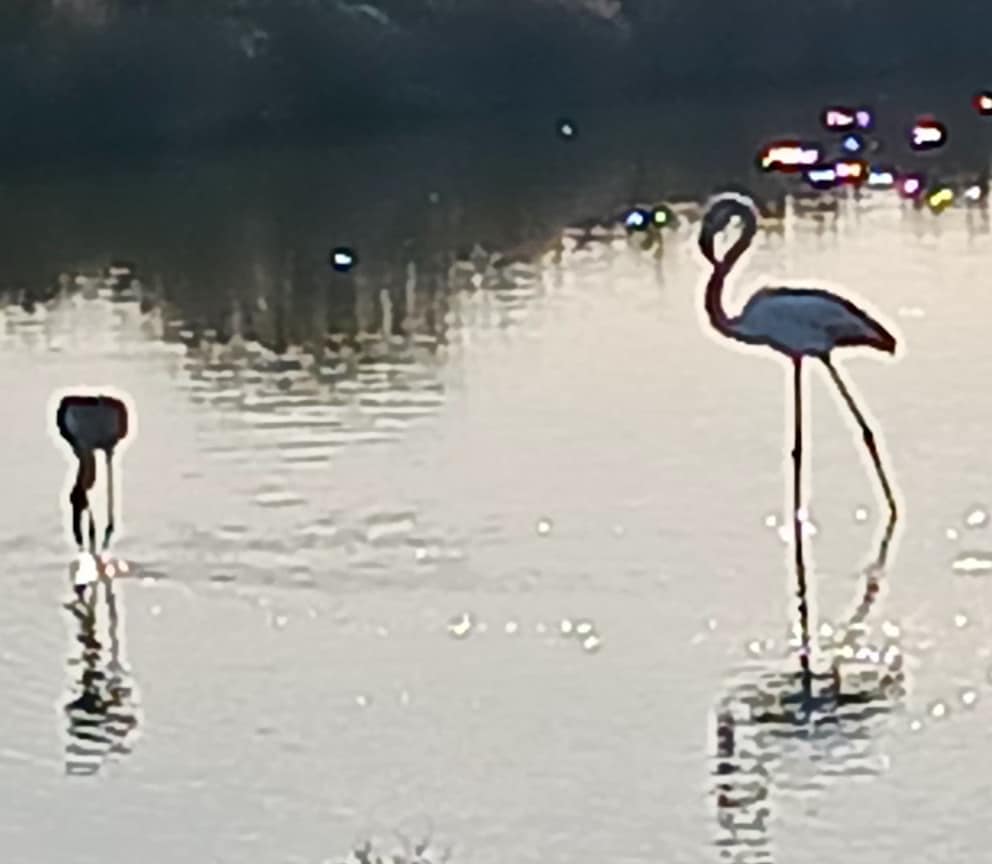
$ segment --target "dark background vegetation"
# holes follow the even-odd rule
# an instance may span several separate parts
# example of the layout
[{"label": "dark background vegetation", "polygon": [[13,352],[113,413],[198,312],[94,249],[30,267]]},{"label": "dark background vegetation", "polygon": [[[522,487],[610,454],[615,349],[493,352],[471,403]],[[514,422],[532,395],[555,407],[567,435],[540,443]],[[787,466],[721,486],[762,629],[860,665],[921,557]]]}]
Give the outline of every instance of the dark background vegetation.
[{"label": "dark background vegetation", "polygon": [[64,154],[313,137],[335,141],[359,133],[546,113],[565,114],[595,105],[756,98],[789,89],[961,81],[979,87],[988,64],[987,34],[992,23],[992,7],[981,0],[544,0],[383,0],[367,3],[338,0],[4,0],[0,5],[0,102],[4,107],[0,145],[5,157],[35,158]]}]

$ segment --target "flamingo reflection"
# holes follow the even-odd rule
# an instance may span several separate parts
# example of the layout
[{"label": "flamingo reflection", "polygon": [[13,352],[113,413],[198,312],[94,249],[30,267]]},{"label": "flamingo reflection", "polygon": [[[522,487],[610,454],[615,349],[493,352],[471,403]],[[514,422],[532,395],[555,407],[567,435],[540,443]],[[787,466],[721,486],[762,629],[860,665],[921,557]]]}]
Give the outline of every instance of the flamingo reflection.
[{"label": "flamingo reflection", "polygon": [[717,831],[715,843],[722,859],[737,864],[768,864],[774,860],[771,830],[774,791],[809,790],[822,787],[827,780],[879,774],[885,762],[874,744],[884,720],[901,706],[905,693],[905,677],[898,629],[889,628],[881,645],[868,642],[866,622],[878,601],[896,523],[896,514],[891,511],[875,557],[864,571],[863,587],[848,618],[842,625],[821,627],[818,650],[831,658],[831,672],[811,676],[760,666],[749,666],[723,697],[716,710],[714,766]]},{"label": "flamingo reflection", "polygon": [[[65,772],[70,775],[95,775],[108,759],[128,756],[139,722],[139,708],[133,680],[122,658],[121,639],[121,612],[113,583],[114,565],[94,557],[93,565],[98,574],[85,600],[78,599],[67,606],[73,615],[75,649],[68,660],[70,697],[64,706],[66,719]],[[70,580],[78,585],[78,570],[80,563],[77,559],[70,567]]]}]

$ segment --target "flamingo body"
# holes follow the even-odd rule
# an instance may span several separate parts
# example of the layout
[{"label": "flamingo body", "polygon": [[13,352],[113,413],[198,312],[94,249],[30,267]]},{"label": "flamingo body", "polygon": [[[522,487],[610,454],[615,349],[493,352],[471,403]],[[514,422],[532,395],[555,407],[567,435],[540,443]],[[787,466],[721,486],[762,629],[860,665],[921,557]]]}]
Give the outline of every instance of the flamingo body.
[{"label": "flamingo body", "polygon": [[67,396],[61,400],[56,417],[59,434],[77,451],[112,450],[128,433],[128,420],[127,411],[123,402],[114,397],[102,396]]},{"label": "flamingo body", "polygon": [[823,357],[835,348],[863,346],[894,354],[896,339],[886,328],[850,301],[828,291],[808,288],[771,287],[760,290],[750,297],[739,316],[729,321],[733,337],[745,343],[765,345],[791,357],[804,356]]}]

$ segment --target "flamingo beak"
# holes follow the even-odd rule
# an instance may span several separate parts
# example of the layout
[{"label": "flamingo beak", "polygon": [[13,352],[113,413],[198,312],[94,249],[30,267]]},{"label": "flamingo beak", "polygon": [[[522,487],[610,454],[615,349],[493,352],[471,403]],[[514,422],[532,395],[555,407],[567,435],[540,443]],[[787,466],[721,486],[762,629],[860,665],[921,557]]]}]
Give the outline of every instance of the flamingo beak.
[{"label": "flamingo beak", "polygon": [[700,249],[703,255],[711,264],[715,264],[713,235],[708,227],[705,224],[700,231],[699,242]]},{"label": "flamingo beak", "polygon": [[715,245],[715,240],[718,234],[726,229],[728,220],[725,212],[720,207],[715,207],[706,213],[703,218],[700,230],[699,245],[704,256],[712,264],[716,264]]}]

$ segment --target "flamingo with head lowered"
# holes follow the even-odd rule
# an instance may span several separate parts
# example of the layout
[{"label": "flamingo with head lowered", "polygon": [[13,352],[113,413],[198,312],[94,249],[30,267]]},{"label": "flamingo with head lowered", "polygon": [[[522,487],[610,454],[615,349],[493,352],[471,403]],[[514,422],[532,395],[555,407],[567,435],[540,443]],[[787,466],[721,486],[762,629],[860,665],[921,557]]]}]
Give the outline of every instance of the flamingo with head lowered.
[{"label": "flamingo with head lowered", "polygon": [[105,453],[107,472],[107,519],[103,541],[103,551],[108,548],[114,529],[113,458],[115,449],[128,435],[128,413],[125,404],[119,399],[105,395],[67,395],[60,401],[55,419],[60,436],[69,443],[78,461],[78,472],[70,495],[73,535],[79,549],[83,551],[82,515],[89,512],[89,538],[90,552],[96,554],[95,524],[89,506],[88,493],[95,483],[95,452],[100,449]]},{"label": "flamingo with head lowered", "polygon": [[[810,676],[809,656],[810,650],[806,578],[801,539],[802,394],[802,364],[805,358],[821,361],[861,430],[890,511],[890,526],[894,525],[897,509],[891,486],[880,458],[874,434],[830,357],[836,348],[867,347],[894,355],[897,340],[884,326],[852,302],[827,290],[789,287],[762,288],[750,297],[738,316],[730,316],[723,306],[722,295],[726,277],[753,241],[757,230],[758,212],[749,197],[738,193],[725,193],[712,198],[703,217],[698,246],[712,267],[705,294],[705,309],[710,323],[719,334],[745,344],[765,346],[789,358],[793,369],[794,417],[794,485],[793,522],[802,646],[800,656],[804,683],[808,691]],[[741,233],[722,257],[715,252],[715,239],[737,218]]]}]

